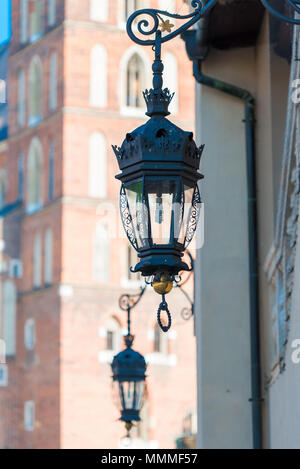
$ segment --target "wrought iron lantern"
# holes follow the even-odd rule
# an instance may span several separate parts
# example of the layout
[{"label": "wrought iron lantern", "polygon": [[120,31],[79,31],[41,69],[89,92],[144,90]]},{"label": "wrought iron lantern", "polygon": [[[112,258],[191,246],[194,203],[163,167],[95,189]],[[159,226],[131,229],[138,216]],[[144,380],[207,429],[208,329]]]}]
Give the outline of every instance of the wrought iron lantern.
[{"label": "wrought iron lantern", "polygon": [[129,332],[125,339],[126,348],[114,357],[111,367],[112,367],[113,377],[113,388],[116,402],[121,414],[120,420],[124,422],[127,432],[128,437],[134,421],[136,422],[140,421],[140,417],[139,413],[143,404],[145,394],[146,386],[145,382],[146,378],[146,363],[144,357],[139,353],[132,349],[133,337]]},{"label": "wrought iron lantern", "polygon": [[153,89],[143,92],[147,107],[147,114],[150,118],[145,124],[127,134],[121,147],[113,146],[121,173],[115,177],[122,182],[120,197],[120,208],[123,225],[129,240],[138,253],[140,260],[132,271],[139,272],[145,277],[151,277],[154,290],[163,295],[172,290],[173,282],[180,271],[190,270],[189,266],[182,260],[183,253],[191,241],[195,232],[200,212],[200,193],[197,183],[203,176],[198,172],[203,146],[198,148],[193,138],[193,133],[185,131],[175,125],[166,118],[169,114],[168,107],[174,95],[166,88],[162,88],[163,82],[162,78],[163,66],[160,55],[161,32],[157,31],[155,51],[155,60],[153,64]]},{"label": "wrought iron lantern", "polygon": [[[127,134],[121,147],[113,146],[121,173],[115,177],[122,182],[120,197],[120,207],[123,226],[130,242],[137,252],[140,260],[132,271],[151,278],[150,282],[155,290],[163,296],[158,312],[158,322],[163,330],[167,331],[171,324],[171,318],[165,298],[166,294],[170,292],[180,271],[186,271],[190,269],[182,259],[183,253],[193,238],[200,212],[200,195],[197,183],[203,176],[198,172],[200,161],[204,146],[197,147],[192,134],[181,129],[165,118],[169,115],[168,107],[174,95],[167,88],[163,89],[162,73],[164,68],[161,59],[161,44],[167,42],[187,30],[195,24],[217,5],[218,0],[191,0],[191,6],[194,10],[185,16],[155,9],[145,9],[134,12],[129,18],[127,24],[127,33],[132,40],[141,46],[151,46],[155,52],[155,60],[152,67],[153,73],[153,88],[143,92],[147,107],[147,114],[150,118],[147,123]],[[284,5],[290,8],[293,16],[287,16],[273,7],[269,0],[261,0],[262,4],[279,19],[295,24],[300,24],[300,0],[284,0]],[[187,21],[173,31],[174,24],[164,17]],[[161,310],[168,314],[168,326],[162,325],[160,318]],[[143,18],[138,22],[138,16]]]}]

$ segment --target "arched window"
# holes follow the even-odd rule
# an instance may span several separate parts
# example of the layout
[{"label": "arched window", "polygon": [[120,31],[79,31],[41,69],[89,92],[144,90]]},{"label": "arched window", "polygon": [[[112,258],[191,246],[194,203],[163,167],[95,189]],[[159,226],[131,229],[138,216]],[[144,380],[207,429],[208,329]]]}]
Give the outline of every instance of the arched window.
[{"label": "arched window", "polygon": [[0,171],[0,210],[3,209],[6,203],[6,172],[4,169]]},{"label": "arched window", "polygon": [[48,26],[54,26],[56,21],[56,0],[48,0],[47,4],[47,8]]},{"label": "arched window", "polygon": [[164,68],[164,81],[167,85],[171,92],[171,93],[176,92],[169,107],[171,113],[178,113],[178,104],[179,100],[178,93],[178,67],[177,60],[174,54],[168,51],[163,58]]},{"label": "arched window", "polygon": [[96,0],[90,0],[90,19],[94,21],[103,22],[107,21],[108,17],[108,0],[100,0],[102,1]]},{"label": "arched window", "polygon": [[[159,0],[159,4],[158,7],[160,10],[167,11],[171,13],[175,13],[176,12],[175,3],[176,3],[175,0]],[[172,21],[173,23],[173,18]]]},{"label": "arched window", "polygon": [[36,233],[34,237],[33,254],[33,286],[38,289],[41,285],[41,254],[42,248],[41,237],[40,233]]},{"label": "arched window", "polygon": [[42,205],[42,150],[40,142],[37,138],[34,138],[31,143],[29,151],[28,160],[28,166],[27,189],[27,212],[32,213],[40,209]]},{"label": "arched window", "polygon": [[29,69],[29,125],[34,125],[41,121],[42,115],[42,66],[40,58],[36,55],[31,61]]},{"label": "arched window", "polygon": [[56,109],[57,103],[57,53],[53,52],[50,57],[50,63],[49,84],[49,108],[51,111]]},{"label": "arched window", "polygon": [[160,353],[166,355],[168,354],[168,338],[167,334],[162,331],[158,324],[155,324],[154,333],[154,352]]},{"label": "arched window", "polygon": [[30,0],[30,41],[33,42],[37,40],[41,36],[42,32],[42,4],[41,0]]},{"label": "arched window", "polygon": [[103,134],[97,131],[91,135],[89,142],[89,178],[88,193],[90,197],[105,198],[107,194],[107,146],[106,140]]},{"label": "arched window", "polygon": [[55,177],[54,179],[55,171],[55,145],[54,140],[51,140],[49,146],[49,163],[48,184],[48,196],[49,200],[53,200],[54,196],[54,191]]},{"label": "arched window", "polygon": [[133,12],[137,10],[137,0],[125,0],[125,11],[124,9],[125,18],[123,19],[127,20],[127,19]]},{"label": "arched window", "polygon": [[49,227],[45,232],[45,236],[44,255],[45,255],[44,262],[44,281],[46,285],[50,285],[52,282],[53,278],[53,236],[52,231]]},{"label": "arched window", "polygon": [[110,274],[110,255],[109,234],[108,230],[105,225],[99,222],[96,227],[94,235],[94,242],[93,265],[93,278],[95,282],[105,282],[109,280]]},{"label": "arched window", "polygon": [[143,61],[138,53],[134,53],[128,62],[127,66],[126,75],[126,106],[131,107],[138,108],[142,108],[144,105],[142,93],[145,88],[145,70]]},{"label": "arched window", "polygon": [[148,6],[148,1],[142,0],[123,0],[124,8],[124,21],[127,21],[128,17],[134,12],[143,8],[147,8]]},{"label": "arched window", "polygon": [[6,346],[6,355],[11,357],[15,355],[16,351],[16,301],[17,297],[15,285],[12,281],[8,280],[4,282],[3,291],[3,326],[3,336]]},{"label": "arched window", "polygon": [[91,60],[90,69],[90,105],[94,107],[99,107],[101,108],[106,107],[107,103],[107,55],[104,46],[98,44],[92,48],[90,62]]},{"label": "arched window", "polygon": [[20,42],[23,44],[27,42],[28,36],[28,0],[20,0]]},{"label": "arched window", "polygon": [[18,75],[18,124],[21,128],[25,123],[25,74],[23,69],[20,69]]},{"label": "arched window", "polygon": [[34,401],[26,401],[24,404],[24,429],[27,431],[33,431],[35,427],[35,405]]},{"label": "arched window", "polygon": [[24,191],[24,158],[23,154],[20,154],[18,158],[18,199],[19,201],[23,201]]},{"label": "arched window", "polygon": [[35,346],[36,340],[36,335],[35,320],[32,318],[25,320],[24,333],[24,344],[27,350],[33,350]]},{"label": "arched window", "polygon": [[117,353],[120,351],[122,342],[122,337],[121,328],[120,324],[116,318],[112,317],[108,320],[106,327],[106,350],[109,350],[115,352],[113,353]]}]

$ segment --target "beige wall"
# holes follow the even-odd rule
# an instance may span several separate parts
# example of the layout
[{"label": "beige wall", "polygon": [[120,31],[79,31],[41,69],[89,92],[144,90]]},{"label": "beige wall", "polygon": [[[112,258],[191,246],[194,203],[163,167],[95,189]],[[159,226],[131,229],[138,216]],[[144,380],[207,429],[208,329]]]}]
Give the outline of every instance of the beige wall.
[{"label": "beige wall", "polygon": [[[206,144],[201,170],[206,175],[202,187],[202,195],[205,206],[205,244],[199,253],[196,285],[201,289],[196,288],[196,326],[198,342],[198,351],[199,429],[199,446],[205,448],[252,448],[251,407],[248,401],[251,395],[250,376],[250,337],[249,314],[247,198],[244,111],[243,102],[217,91],[204,87],[198,90],[200,105],[197,109],[198,115],[198,141]],[[219,52],[212,50],[204,64],[203,73],[247,89],[254,93],[255,54],[254,49],[248,49]]]},{"label": "beige wall", "polygon": [[[251,404],[247,401],[251,397],[248,250],[245,137],[243,119],[243,103],[237,99],[205,87],[197,86],[197,134],[199,143],[206,143],[201,170],[206,175],[202,187],[202,195],[205,206],[205,245],[198,253],[196,269],[196,326],[198,349],[198,399],[199,431],[198,446],[205,448],[252,448],[252,429]],[[300,435],[290,404],[281,405],[291,397],[295,406],[294,390],[283,386],[295,381],[295,373],[288,379],[288,369],[268,391],[265,387],[270,375],[270,339],[271,335],[270,300],[271,287],[268,282],[264,266],[274,238],[280,180],[282,153],[286,116],[287,98],[290,66],[286,61],[275,55],[269,41],[269,24],[265,17],[255,48],[220,51],[211,50],[203,65],[203,73],[247,89],[254,94],[256,101],[256,160],[258,215],[261,352],[262,378],[264,447],[287,445],[288,440],[293,447]],[[290,426],[290,437],[284,436],[282,431],[288,432]],[[297,314],[295,309],[295,323]]]}]

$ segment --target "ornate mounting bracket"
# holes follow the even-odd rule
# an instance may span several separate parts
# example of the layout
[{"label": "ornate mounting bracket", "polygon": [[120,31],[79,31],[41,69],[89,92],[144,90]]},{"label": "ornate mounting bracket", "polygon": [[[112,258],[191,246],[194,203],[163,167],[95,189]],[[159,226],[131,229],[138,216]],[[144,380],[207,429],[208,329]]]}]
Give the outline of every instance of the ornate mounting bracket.
[{"label": "ornate mounting bracket", "polygon": [[[191,5],[195,10],[188,15],[181,15],[157,9],[145,9],[134,12],[129,18],[127,22],[127,32],[130,38],[139,45],[152,46],[156,46],[156,39],[142,39],[136,35],[137,32],[144,36],[148,36],[155,35],[159,31],[166,31],[169,33],[160,39],[161,43],[166,42],[181,34],[196,23],[217,4],[219,0],[192,0]],[[285,22],[288,22],[296,25],[300,25],[300,18],[289,17],[279,12],[272,5],[272,0],[260,0],[265,8],[274,16]],[[167,20],[165,20],[161,17],[165,17],[182,20],[188,19],[187,22],[173,31],[172,30],[173,25]],[[300,0],[282,0],[296,12],[300,15]],[[137,20],[141,15],[144,19]],[[152,22],[151,27],[149,20]],[[145,17],[149,17],[148,21]]]},{"label": "ornate mounting bracket", "polygon": [[[136,30],[143,36],[149,36],[155,34],[159,29],[161,20],[162,24],[162,29],[170,33],[161,38],[161,43],[166,42],[177,36],[188,29],[193,25],[211,9],[219,0],[210,0],[205,4],[204,0],[192,0],[191,5],[195,10],[191,13],[187,15],[180,15],[156,9],[145,9],[134,12],[129,18],[127,22],[127,32],[130,38],[139,45],[155,46],[156,42],[155,39],[142,39],[136,36]],[[180,27],[173,31],[170,30],[173,25],[170,25],[168,21],[163,20],[162,16],[182,20],[186,19],[190,20]],[[152,28],[146,18],[141,19],[135,26],[135,20],[140,16],[148,16],[153,22]]]}]

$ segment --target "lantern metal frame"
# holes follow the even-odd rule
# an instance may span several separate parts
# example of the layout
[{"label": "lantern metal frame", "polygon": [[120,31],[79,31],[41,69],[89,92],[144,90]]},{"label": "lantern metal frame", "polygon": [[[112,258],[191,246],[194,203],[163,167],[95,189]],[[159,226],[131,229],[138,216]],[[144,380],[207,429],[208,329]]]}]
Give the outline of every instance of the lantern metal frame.
[{"label": "lantern metal frame", "polygon": [[[212,9],[216,6],[219,0],[191,0],[191,6],[195,10],[186,15],[181,15],[157,9],[144,9],[136,11],[128,18],[127,25],[127,32],[130,38],[139,45],[148,46],[156,46],[156,39],[142,39],[136,34],[138,33],[143,36],[150,36],[154,34],[162,27],[162,30],[169,32],[161,40],[162,44],[174,38],[190,28],[208,13]],[[272,5],[272,1],[268,0],[260,0],[264,7],[274,16],[280,20],[286,22],[296,25],[300,25],[300,18],[296,17],[300,14],[300,0],[283,0],[283,5],[289,6],[294,12],[294,17],[287,16],[279,11]],[[161,17],[165,17],[182,20],[189,20],[185,23],[171,32],[173,25]],[[147,17],[152,20],[152,28],[149,24],[149,20],[144,17]],[[136,21],[139,16],[143,16],[142,20]]]},{"label": "lantern metal frame", "polygon": [[[120,147],[112,145],[122,174],[116,176],[122,183],[120,194],[120,213],[125,231],[130,242],[137,252],[140,261],[131,272],[141,272],[142,276],[148,277],[165,272],[172,279],[181,271],[187,271],[191,268],[182,260],[183,252],[191,241],[195,232],[200,213],[200,195],[197,182],[204,177],[198,171],[204,146],[197,147],[193,139],[193,133],[182,130],[166,118],[169,114],[168,107],[174,95],[167,88],[163,89],[163,65],[161,59],[161,44],[162,40],[161,31],[157,29],[155,44],[155,59],[152,67],[153,73],[153,88],[143,93],[147,106],[147,114],[150,118],[146,123],[128,134]],[[159,188],[160,183],[174,183],[174,189],[169,193],[173,197],[170,223],[169,242],[155,243],[152,233],[151,209],[149,205],[149,194],[148,185],[150,181]],[[132,213],[127,192],[133,187],[137,187],[141,208]],[[185,208],[185,189],[191,189],[194,194]],[[185,231],[180,242],[180,230],[183,226]],[[186,207],[189,211],[186,219],[184,214]],[[177,211],[175,215],[174,207],[177,203]]]},{"label": "lantern metal frame", "polygon": [[[124,337],[126,348],[114,357],[111,367],[113,374],[112,378],[114,383],[122,384],[123,382],[134,381],[142,381],[146,382],[147,377],[146,372],[147,366],[144,357],[139,353],[132,349],[134,337],[131,333],[131,311],[139,304],[145,293],[148,287],[147,282],[138,293],[124,293],[119,298],[119,306],[121,310],[127,313],[127,335]],[[190,279],[194,272],[194,260],[188,249],[187,254],[190,260],[191,268],[186,278],[177,283],[176,287],[183,293],[190,306],[183,307],[180,313],[181,317],[186,321],[190,320],[194,314],[194,304],[187,291],[183,288]],[[141,409],[127,409],[123,407],[120,411],[121,413],[120,421],[124,422],[127,432],[127,437],[130,437],[130,432],[134,422],[142,421],[139,413]],[[144,397],[147,393],[147,387],[145,382]]]},{"label": "lantern metal frame", "polygon": [[[180,271],[190,271],[188,265],[182,261],[183,253],[194,235],[199,217],[200,196],[198,182],[204,176],[198,172],[204,146],[197,147],[192,133],[185,132],[166,119],[169,114],[168,107],[174,95],[167,88],[163,89],[163,65],[161,59],[161,45],[188,30],[202,18],[217,4],[219,0],[191,0],[191,6],[195,10],[185,16],[157,9],[144,9],[134,12],[127,21],[127,32],[132,41],[143,46],[151,46],[155,53],[155,59],[152,66],[153,76],[153,88],[143,93],[147,106],[147,115],[151,118],[147,123],[127,135],[121,147],[113,146],[121,173],[115,177],[122,182],[120,197],[120,209],[123,225],[129,241],[138,253],[140,261],[131,272],[139,272],[146,277],[152,276],[152,284],[155,290],[163,296],[158,311],[158,322],[163,331],[167,331],[171,325],[171,318],[165,298]],[[180,191],[167,192],[175,197],[182,196],[176,202],[183,205],[182,197],[185,193],[183,189],[184,180],[188,181],[194,190],[188,221],[182,244],[176,237],[172,226],[168,244],[153,243],[149,197],[145,188],[150,177],[157,181],[174,179],[180,182]],[[280,20],[300,25],[300,0],[284,0],[284,5],[293,9],[294,17],[289,17],[274,8],[270,0],[260,0],[266,9]],[[129,186],[137,183],[141,185],[141,193],[139,193],[143,207],[141,212],[136,211],[138,220],[135,228],[128,198],[126,192]],[[178,19],[186,22],[172,31],[173,26],[168,18]],[[164,310],[168,317],[168,325],[164,327],[159,316]],[[172,200],[172,220],[174,226],[174,200]],[[162,199],[161,193],[156,192],[156,201]],[[183,214],[179,225],[183,224]],[[139,233],[141,244],[137,242]]]},{"label": "lantern metal frame", "polygon": [[[121,405],[121,415],[120,420],[125,423],[128,437],[134,421],[138,422],[141,420],[139,413],[142,406],[146,390],[146,371],[147,367],[145,359],[140,353],[132,349],[134,337],[131,333],[131,308],[139,302],[146,288],[139,295],[135,295],[136,299],[134,302],[133,299],[130,295],[121,295],[119,302],[121,309],[127,311],[127,334],[124,339],[126,347],[121,352],[114,356],[111,366],[113,375],[112,376],[113,383],[118,384],[118,392]],[[124,394],[124,383],[133,383],[133,395],[131,407],[126,407],[126,400]],[[141,395],[137,395],[137,385],[143,383],[143,391]]]}]

